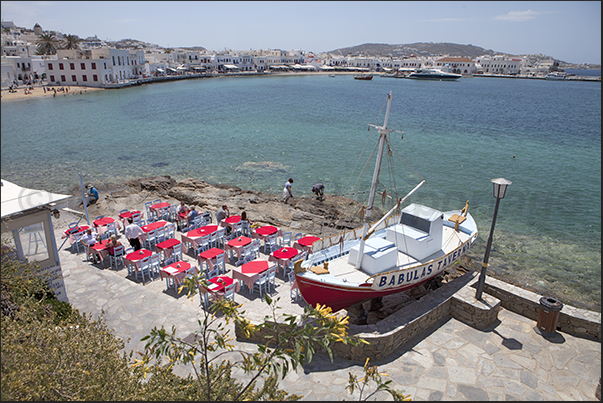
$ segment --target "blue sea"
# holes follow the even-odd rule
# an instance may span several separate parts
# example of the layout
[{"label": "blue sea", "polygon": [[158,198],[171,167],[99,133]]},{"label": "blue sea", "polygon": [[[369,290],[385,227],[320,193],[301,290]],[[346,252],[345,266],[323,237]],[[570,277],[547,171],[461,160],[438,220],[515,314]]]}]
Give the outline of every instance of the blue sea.
[{"label": "blue sea", "polygon": [[503,177],[513,182],[500,204],[488,270],[503,280],[561,299],[566,304],[601,311],[601,82],[532,80],[468,77],[452,82],[435,82],[376,77],[371,81],[354,80],[351,75],[285,75],[195,79],[87,93],[1,103],[2,178],[27,187],[70,193],[79,187],[78,172],[86,183],[117,183],[134,178],[168,174],[177,180],[189,177],[278,194],[288,177],[294,178],[293,193],[310,195],[313,183],[324,182],[326,194],[341,194],[363,201],[372,176],[372,168],[358,159],[371,153],[376,142],[375,131],[367,131],[367,124],[382,124],[387,93],[394,93],[388,127],[404,132],[391,134],[392,153],[404,161],[396,166],[397,184],[409,191],[424,177],[428,182],[409,199],[441,209],[459,209],[469,200],[469,210],[476,220],[481,234],[470,255],[481,265],[495,205],[491,179]]}]

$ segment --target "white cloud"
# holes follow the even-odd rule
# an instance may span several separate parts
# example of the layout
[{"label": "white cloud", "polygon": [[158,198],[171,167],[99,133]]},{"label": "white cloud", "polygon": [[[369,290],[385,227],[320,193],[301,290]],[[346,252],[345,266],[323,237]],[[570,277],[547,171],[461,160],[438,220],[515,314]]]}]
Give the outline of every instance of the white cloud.
[{"label": "white cloud", "polygon": [[550,12],[538,12],[530,10],[525,11],[512,11],[505,15],[500,15],[493,18],[496,20],[504,20],[516,22],[521,22],[533,19],[539,15],[552,13]]}]

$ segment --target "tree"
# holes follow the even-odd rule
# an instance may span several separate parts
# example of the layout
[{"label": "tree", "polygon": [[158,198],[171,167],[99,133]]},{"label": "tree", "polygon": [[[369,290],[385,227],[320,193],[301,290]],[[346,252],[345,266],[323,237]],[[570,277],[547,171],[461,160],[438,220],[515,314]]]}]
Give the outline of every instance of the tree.
[{"label": "tree", "polygon": [[70,34],[64,36],[62,44],[63,45],[63,49],[78,49],[79,47],[79,42],[80,44],[83,40],[76,35],[72,35]]},{"label": "tree", "polygon": [[[205,400],[254,400],[278,397],[280,399],[297,399],[302,397],[281,391],[275,396],[269,396],[265,390],[255,390],[255,384],[262,376],[266,376],[274,389],[278,388],[277,377],[285,377],[290,370],[296,370],[298,365],[311,362],[318,348],[323,348],[333,361],[331,345],[337,341],[354,345],[367,342],[359,337],[347,335],[348,317],[339,317],[326,306],[306,307],[301,317],[285,314],[279,322],[276,313],[278,299],[273,300],[266,294],[265,300],[271,308],[272,315],[265,317],[263,323],[255,326],[245,318],[239,306],[229,300],[219,299],[212,304],[209,311],[204,311],[204,319],[199,321],[200,330],[194,333],[193,339],[182,339],[175,336],[175,326],[169,334],[164,328],[155,328],[141,340],[147,340],[142,358],[136,360],[135,367],[142,368],[143,374],[150,372],[149,364],[165,358],[169,367],[178,363],[191,366],[195,376],[198,389]],[[232,321],[248,337],[258,332],[264,335],[265,344],[258,344],[256,353],[235,349],[229,330],[224,326]],[[370,396],[379,391],[388,392],[396,400],[408,399],[399,391],[392,390],[389,386],[390,381],[384,382],[375,367],[370,368],[366,362],[364,379],[371,380],[377,384],[377,389]],[[237,367],[253,377],[244,385],[236,385],[226,389],[220,388],[222,378]],[[192,275],[186,278],[178,291],[187,290],[187,297],[192,299],[199,289],[207,288],[209,284],[203,276]],[[357,379],[350,374],[350,392],[353,393]],[[225,321],[218,319],[218,314],[222,314]],[[231,362],[227,357],[240,358]]]},{"label": "tree", "polygon": [[42,34],[38,40],[37,49],[37,55],[49,55],[56,54],[56,51],[59,47],[59,41],[54,33],[53,32]]}]

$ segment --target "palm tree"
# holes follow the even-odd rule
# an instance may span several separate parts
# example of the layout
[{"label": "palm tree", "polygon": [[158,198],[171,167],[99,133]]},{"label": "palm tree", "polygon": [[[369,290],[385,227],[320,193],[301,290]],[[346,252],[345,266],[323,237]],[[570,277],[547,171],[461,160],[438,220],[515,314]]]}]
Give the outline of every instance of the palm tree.
[{"label": "palm tree", "polygon": [[83,40],[76,35],[74,35],[68,34],[70,35],[65,35],[63,39],[63,49],[78,49],[79,47],[79,43]]},{"label": "palm tree", "polygon": [[59,41],[54,33],[50,33],[42,34],[38,40],[37,49],[37,55],[45,55],[56,54],[56,51],[59,46]]}]

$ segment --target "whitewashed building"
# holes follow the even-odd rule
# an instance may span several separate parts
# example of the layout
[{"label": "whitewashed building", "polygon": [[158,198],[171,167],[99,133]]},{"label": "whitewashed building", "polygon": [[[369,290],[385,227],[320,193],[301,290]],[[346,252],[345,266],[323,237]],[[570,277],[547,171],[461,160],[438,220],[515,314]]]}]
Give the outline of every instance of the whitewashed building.
[{"label": "whitewashed building", "polygon": [[496,55],[492,56],[486,55],[478,57],[475,61],[476,69],[476,73],[487,74],[520,74],[522,63],[522,58],[512,58],[506,55]]}]

